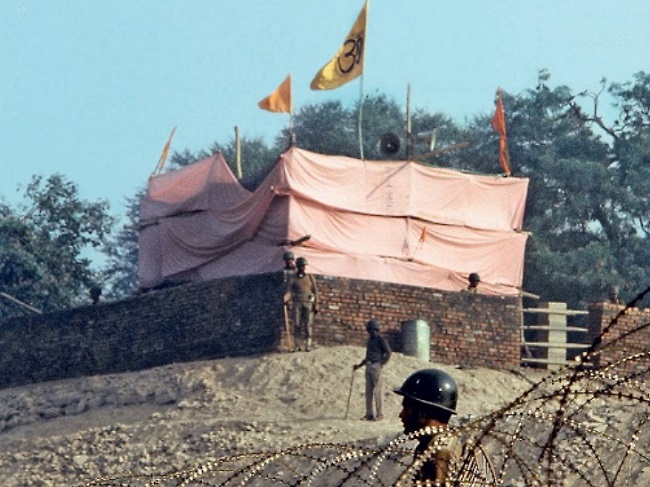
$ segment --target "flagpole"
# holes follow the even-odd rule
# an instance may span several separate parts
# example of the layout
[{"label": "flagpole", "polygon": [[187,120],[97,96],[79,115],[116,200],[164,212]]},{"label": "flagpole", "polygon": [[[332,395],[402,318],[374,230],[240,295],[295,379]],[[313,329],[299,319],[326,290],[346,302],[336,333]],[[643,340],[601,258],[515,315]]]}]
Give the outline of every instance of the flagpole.
[{"label": "flagpole", "polygon": [[[294,131],[294,119],[293,96],[293,89],[291,85],[289,91],[290,95],[289,118],[289,147],[295,146],[296,141],[296,137]],[[291,77],[291,71],[288,76]]]},{"label": "flagpole", "polygon": [[238,126],[234,126],[235,138],[235,149],[236,147],[235,156],[235,160],[237,176],[238,179],[241,180],[243,175],[242,173],[241,156],[241,140]]},{"label": "flagpole", "polygon": [[365,75],[361,74],[360,79],[360,96],[359,100],[358,121],[358,135],[359,143],[360,157],[363,161],[365,159],[364,155],[363,142],[363,131],[362,127],[363,113],[363,79]]},{"label": "flagpole", "polygon": [[365,69],[365,60],[367,48],[368,19],[369,3],[370,0],[365,0],[364,5],[365,15],[364,24],[364,28],[361,63],[360,88],[358,123],[358,134],[360,150],[360,158],[364,161],[363,136],[363,129],[362,125],[363,119],[363,84]]},{"label": "flagpole", "polygon": [[409,161],[411,160],[412,150],[412,136],[411,113],[411,88],[410,83],[407,86],[406,114],[406,160]]}]

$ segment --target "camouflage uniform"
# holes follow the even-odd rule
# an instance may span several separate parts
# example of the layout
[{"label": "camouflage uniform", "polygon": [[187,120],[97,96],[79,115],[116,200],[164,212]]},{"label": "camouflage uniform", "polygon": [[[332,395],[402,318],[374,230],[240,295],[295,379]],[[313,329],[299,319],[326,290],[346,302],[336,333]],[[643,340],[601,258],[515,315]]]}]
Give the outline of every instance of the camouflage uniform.
[{"label": "camouflage uniform", "polygon": [[285,292],[284,299],[285,304],[291,302],[294,312],[294,335],[296,339],[298,350],[310,351],[312,346],[313,324],[314,314],[318,312],[318,291],[314,277],[300,269],[289,278]]}]

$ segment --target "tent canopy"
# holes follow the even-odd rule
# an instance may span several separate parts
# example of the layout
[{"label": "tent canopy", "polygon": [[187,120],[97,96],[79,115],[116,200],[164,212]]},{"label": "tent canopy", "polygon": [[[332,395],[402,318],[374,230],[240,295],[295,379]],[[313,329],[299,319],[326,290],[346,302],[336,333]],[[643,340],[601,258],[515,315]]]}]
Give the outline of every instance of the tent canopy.
[{"label": "tent canopy", "polygon": [[140,207],[141,227],[139,242],[139,276],[141,288],[150,288],[167,281],[181,282],[279,271],[283,265],[281,256],[288,242],[311,236],[293,250],[296,254],[307,258],[312,273],[342,277],[383,281],[448,290],[460,290],[466,286],[468,273],[479,272],[485,293],[516,295],[522,280],[526,233],[521,231],[528,185],[528,179],[487,175],[478,175],[402,161],[366,161],[340,156],[322,155],[293,147],[282,154],[262,184],[253,193],[242,187],[220,153],[172,172],[152,177]]}]

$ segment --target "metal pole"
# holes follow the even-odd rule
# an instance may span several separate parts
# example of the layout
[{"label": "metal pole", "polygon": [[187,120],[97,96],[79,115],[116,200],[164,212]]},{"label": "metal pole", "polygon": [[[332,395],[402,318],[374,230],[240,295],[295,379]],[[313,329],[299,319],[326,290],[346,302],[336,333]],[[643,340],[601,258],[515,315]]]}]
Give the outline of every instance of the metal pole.
[{"label": "metal pole", "polygon": [[34,313],[40,314],[44,314],[41,310],[31,306],[16,298],[3,292],[0,292],[0,296],[1,296],[10,301]]},{"label": "metal pole", "polygon": [[411,88],[409,83],[407,86],[407,95],[406,118],[406,160],[409,161],[411,160],[412,150],[412,137],[411,114]]},{"label": "metal pole", "polygon": [[360,94],[359,98],[358,119],[358,135],[359,143],[360,159],[365,160],[364,154],[363,139],[363,102],[364,104],[363,95],[363,74],[361,74],[360,81]]}]

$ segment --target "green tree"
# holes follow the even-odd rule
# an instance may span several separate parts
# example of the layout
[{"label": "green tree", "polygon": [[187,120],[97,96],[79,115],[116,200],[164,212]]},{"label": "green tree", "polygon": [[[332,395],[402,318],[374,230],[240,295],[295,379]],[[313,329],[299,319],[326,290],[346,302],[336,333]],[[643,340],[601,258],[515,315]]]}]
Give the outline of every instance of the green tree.
[{"label": "green tree", "polygon": [[[347,109],[338,101],[329,101],[319,105],[308,105],[300,109],[294,118],[294,129],[297,145],[302,148],[316,152],[343,155],[354,157],[358,156],[359,151],[358,147],[356,127],[356,120],[351,110]],[[285,140],[289,137],[287,128],[276,141],[276,145],[281,140]]]},{"label": "green tree", "polygon": [[[635,85],[612,85],[611,91],[618,99],[617,106],[622,107],[621,116],[613,128],[607,127],[598,114],[598,95],[583,92],[575,96],[568,87],[548,88],[549,74],[542,71],[537,87],[516,96],[504,94],[508,131],[508,142],[514,174],[530,179],[524,227],[531,235],[527,249],[524,288],[549,300],[566,301],[572,306],[583,307],[589,300],[602,299],[608,284],[621,284],[628,300],[649,278],[643,264],[648,251],[646,238],[639,238],[637,232],[647,204],[647,187],[641,182],[644,167],[641,163],[645,136],[639,121],[645,109],[639,97],[632,97],[631,93],[644,93],[638,88],[639,77]],[[456,166],[482,171],[498,167],[496,134],[490,128],[490,115],[475,118],[468,130],[467,139],[473,141],[471,148],[458,156],[466,161],[456,161]],[[594,115],[587,115],[579,103],[586,96],[592,96]],[[632,129],[628,120],[635,120],[637,125]]]},{"label": "green tree", "polygon": [[133,295],[138,292],[139,287],[138,280],[138,231],[140,202],[144,194],[144,190],[140,190],[133,198],[127,198],[126,204],[127,212],[127,222],[104,247],[104,251],[107,257],[107,261],[101,273],[101,284],[105,291],[104,296],[110,300],[118,299]]},{"label": "green tree", "polygon": [[[95,284],[96,274],[91,265],[90,250],[101,248],[110,232],[114,220],[108,214],[108,205],[105,201],[89,202],[79,197],[76,185],[58,174],[45,179],[35,175],[25,191],[25,202],[20,209],[13,209],[6,205],[0,206],[0,281],[1,291],[27,304],[45,311],[52,311],[69,307],[86,300],[89,288]],[[5,299],[0,302],[0,315],[4,317],[22,313],[23,309]]]},{"label": "green tree", "polygon": [[[246,179],[251,177],[273,165],[282,150],[288,146],[288,142],[285,142],[283,146],[271,148],[260,138],[252,138],[242,137],[240,142],[241,150],[242,178]],[[175,168],[185,166],[203,159],[220,151],[224,158],[235,175],[237,175],[236,158],[237,145],[234,136],[226,143],[214,142],[208,150],[201,150],[195,153],[188,150],[178,153],[174,153],[170,159],[172,169]],[[281,143],[280,137],[277,144]]]}]

